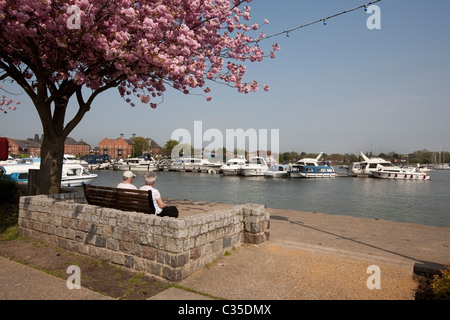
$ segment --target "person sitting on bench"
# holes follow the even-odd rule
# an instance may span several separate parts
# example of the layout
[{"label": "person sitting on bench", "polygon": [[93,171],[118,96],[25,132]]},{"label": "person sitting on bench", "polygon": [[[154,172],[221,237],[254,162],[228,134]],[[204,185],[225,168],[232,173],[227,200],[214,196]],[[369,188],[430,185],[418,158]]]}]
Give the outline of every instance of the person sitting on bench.
[{"label": "person sitting on bench", "polygon": [[133,183],[134,177],[135,179],[135,174],[131,171],[125,171],[123,174],[123,180],[117,186],[117,188],[132,189],[137,189],[137,188]]},{"label": "person sitting on bench", "polygon": [[154,204],[155,208],[155,214],[162,217],[163,216],[173,217],[177,218],[179,213],[176,206],[169,206],[164,203],[162,199],[159,191],[153,187],[157,179],[157,175],[153,172],[149,172],[144,175],[145,185],[138,189],[141,190],[151,190]]}]

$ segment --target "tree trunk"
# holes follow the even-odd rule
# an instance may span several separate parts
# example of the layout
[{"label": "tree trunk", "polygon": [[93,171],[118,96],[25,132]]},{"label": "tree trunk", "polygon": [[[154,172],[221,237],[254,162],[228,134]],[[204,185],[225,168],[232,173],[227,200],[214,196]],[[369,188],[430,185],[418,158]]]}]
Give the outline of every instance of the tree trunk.
[{"label": "tree trunk", "polygon": [[64,149],[65,137],[58,136],[51,138],[44,134],[43,141],[41,147],[41,163],[39,172],[36,177],[28,182],[31,183],[30,190],[36,194],[55,194],[60,192]]}]

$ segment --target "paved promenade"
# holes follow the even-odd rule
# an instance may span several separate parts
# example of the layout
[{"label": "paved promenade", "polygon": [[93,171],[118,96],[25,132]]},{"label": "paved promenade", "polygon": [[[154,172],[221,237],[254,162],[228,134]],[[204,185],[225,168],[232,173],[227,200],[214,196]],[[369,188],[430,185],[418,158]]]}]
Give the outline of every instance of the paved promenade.
[{"label": "paved promenade", "polygon": [[[151,298],[151,300],[199,300],[206,299],[251,300],[414,300],[415,283],[412,278],[414,268],[421,269],[431,268],[450,263],[450,229],[378,220],[274,209],[266,209],[271,213],[270,240],[259,246],[245,245],[234,249],[227,255],[179,283],[183,287],[199,293],[194,293],[181,289],[171,288]],[[0,299],[31,299],[92,300],[109,298],[85,289],[68,291],[65,281],[0,257]],[[184,214],[193,214],[226,205],[184,201],[174,202]]]}]

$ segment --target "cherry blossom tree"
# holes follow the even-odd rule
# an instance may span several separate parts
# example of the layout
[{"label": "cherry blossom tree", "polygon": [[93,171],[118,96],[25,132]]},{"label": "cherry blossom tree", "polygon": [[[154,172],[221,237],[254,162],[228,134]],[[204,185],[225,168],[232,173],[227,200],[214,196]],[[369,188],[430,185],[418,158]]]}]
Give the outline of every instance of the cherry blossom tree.
[{"label": "cherry blossom tree", "polygon": [[[44,134],[41,149],[41,167],[34,186],[37,194],[59,192],[65,139],[90,109],[95,98],[111,88],[117,88],[122,98],[134,107],[136,100],[155,108],[169,86],[188,94],[195,89],[204,91],[206,100],[211,100],[210,91],[206,83],[210,80],[234,87],[240,92],[246,93],[258,90],[259,84],[255,81],[248,83],[243,80],[246,72],[245,62],[260,62],[267,56],[274,57],[274,52],[279,49],[275,43],[266,55],[258,45],[265,35],[258,30],[261,26],[251,22],[250,0],[61,0],[0,0],[0,71],[3,79],[9,78],[15,81],[31,99],[40,118]],[[66,119],[68,104],[72,98],[77,100],[77,109],[72,119]],[[268,23],[267,19],[261,25]]]}]

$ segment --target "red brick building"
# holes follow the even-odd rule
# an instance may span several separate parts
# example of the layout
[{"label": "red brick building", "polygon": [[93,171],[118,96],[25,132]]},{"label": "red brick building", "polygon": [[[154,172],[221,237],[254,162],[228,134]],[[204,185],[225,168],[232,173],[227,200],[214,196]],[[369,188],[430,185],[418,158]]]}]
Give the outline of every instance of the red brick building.
[{"label": "red brick building", "polygon": [[[130,139],[125,139],[121,133],[119,138],[115,139],[104,138],[99,144],[98,149],[98,154],[101,155],[108,154],[111,158],[120,159],[125,159],[129,157],[136,157],[141,154],[135,154],[133,149],[134,141],[136,137],[134,133]],[[158,155],[162,153],[162,148],[153,140],[149,138],[145,138],[147,139],[152,155]]]},{"label": "red brick building", "polygon": [[99,150],[99,154],[102,155],[106,154],[113,158],[120,158],[124,159],[133,156],[133,148],[134,134],[132,139],[124,139],[122,133],[119,138],[115,139],[104,138],[99,144],[98,148]]},{"label": "red brick building", "polygon": [[30,138],[26,140],[14,139],[8,138],[9,146],[9,155],[27,155],[35,157],[40,157],[40,146],[41,146],[39,142],[37,142]]},{"label": "red brick building", "polygon": [[[40,152],[42,140],[42,136],[41,138],[36,134],[34,138],[28,138],[25,140],[10,138],[8,138],[9,146],[9,155],[27,155],[35,157],[40,157]],[[90,145],[81,140],[77,142],[75,139],[68,137],[65,142],[64,153],[74,155],[79,157],[90,154]]]},{"label": "red brick building", "polygon": [[90,145],[85,142],[81,139],[80,141],[76,141],[75,139],[68,137],[65,141],[64,153],[73,155],[79,157],[87,155],[91,154],[90,153]]}]

